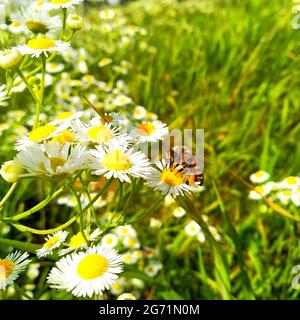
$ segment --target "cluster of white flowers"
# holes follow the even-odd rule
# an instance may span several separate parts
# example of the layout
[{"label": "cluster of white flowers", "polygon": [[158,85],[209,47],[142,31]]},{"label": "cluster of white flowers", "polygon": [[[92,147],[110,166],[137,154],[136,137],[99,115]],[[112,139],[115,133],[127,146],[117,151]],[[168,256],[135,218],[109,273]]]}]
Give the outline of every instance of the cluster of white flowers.
[{"label": "cluster of white flowers", "polygon": [[298,208],[300,205],[300,177],[296,176],[290,176],[285,178],[281,181],[277,182],[270,180],[270,176],[266,171],[261,170],[254,173],[250,176],[250,180],[257,185],[254,190],[250,191],[249,198],[253,200],[261,200],[263,196],[267,196],[271,200],[277,200],[283,205],[287,205],[292,204]]}]

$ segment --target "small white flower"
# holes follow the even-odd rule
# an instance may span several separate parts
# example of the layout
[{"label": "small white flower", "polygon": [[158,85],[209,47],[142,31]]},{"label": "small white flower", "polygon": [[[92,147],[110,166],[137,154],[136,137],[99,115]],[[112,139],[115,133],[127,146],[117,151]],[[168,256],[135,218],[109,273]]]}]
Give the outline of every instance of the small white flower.
[{"label": "small white flower", "polygon": [[35,38],[28,40],[28,41],[26,45],[18,46],[17,48],[23,56],[27,54],[32,56],[33,57],[38,57],[43,54],[44,54],[47,58],[49,53],[56,52],[63,52],[69,49],[70,45],[70,43],[52,39],[44,37],[39,37],[41,38]]},{"label": "small white flower", "polygon": [[133,100],[129,97],[124,95],[120,95],[116,97],[113,101],[113,105],[118,106],[116,107],[120,107],[130,104],[132,101]]},{"label": "small white flower", "polygon": [[131,225],[127,225],[125,226],[118,226],[118,227],[114,229],[114,231],[120,238],[129,237],[136,237],[137,235],[136,231]]},{"label": "small white flower", "polygon": [[50,177],[71,174],[78,170],[83,169],[88,158],[88,154],[85,150],[85,148],[79,145],[73,146],[69,143],[61,144],[56,142],[54,143],[46,143],[43,145],[32,145],[21,151],[17,154],[16,159],[26,169],[28,173],[21,176],[37,176],[41,175]]},{"label": "small white flower", "polygon": [[295,206],[300,207],[300,188],[297,189],[292,191],[291,198],[292,201]]},{"label": "small white flower", "polygon": [[105,9],[101,11],[100,11],[99,15],[101,19],[108,20],[109,20],[113,19],[115,15],[115,11],[111,9]]},{"label": "small white flower", "polygon": [[280,187],[283,189],[298,189],[296,188],[300,187],[300,177],[295,176],[291,176],[286,178],[282,181],[281,180]]},{"label": "small white flower", "polygon": [[140,124],[131,130],[130,134],[136,139],[138,144],[140,144],[150,142],[156,142],[160,140],[163,140],[168,134],[169,133],[168,128],[166,124],[159,121],[154,121],[152,122],[145,122]]},{"label": "small white flower", "polygon": [[111,233],[110,233],[108,234],[107,234],[103,237],[101,241],[101,245],[106,246],[110,248],[115,248],[117,246],[118,242],[118,238],[115,234]]},{"label": "small white flower", "polygon": [[135,237],[125,237],[122,242],[124,247],[125,247],[129,249],[138,249],[140,248],[140,244],[137,238]]},{"label": "small white flower", "polygon": [[147,114],[147,110],[142,106],[136,106],[133,112],[133,116],[135,119],[140,120],[145,118]]},{"label": "small white flower", "polygon": [[177,218],[179,218],[183,217],[186,213],[186,211],[181,207],[176,207],[173,211],[173,216]]},{"label": "small white flower", "polygon": [[30,255],[26,252],[22,254],[22,253],[18,251],[14,251],[16,252],[11,253],[3,259],[0,259],[0,290],[4,290],[9,286],[13,285],[14,281],[19,277],[20,273],[24,271],[30,262],[31,261],[27,259]]},{"label": "small white flower", "polygon": [[185,231],[188,236],[196,236],[201,230],[200,226],[193,220],[189,222],[185,227]]},{"label": "small white flower", "polygon": [[136,263],[137,262],[137,258],[130,252],[126,252],[122,254],[122,260],[125,264],[129,264],[131,265]]},{"label": "small white flower", "polygon": [[113,249],[101,246],[94,246],[84,252],[75,253],[68,255],[57,262],[55,267],[51,271],[47,280],[51,287],[60,290],[65,290],[78,297],[91,297],[95,294],[102,295],[104,290],[109,288],[114,283],[118,276],[116,275],[122,272],[122,260],[119,254]]},{"label": "small white flower", "polygon": [[282,190],[277,193],[276,195],[279,200],[280,201],[282,205],[288,205],[290,202],[292,198],[291,199],[292,194],[292,190],[288,189],[284,190]]},{"label": "small white flower", "polygon": [[262,196],[265,196],[269,194],[272,190],[271,191],[271,186],[268,184],[260,186],[255,187],[255,189],[250,191],[249,196],[250,199],[254,200],[258,200],[262,199]]},{"label": "small white flower", "polygon": [[129,293],[124,293],[120,295],[117,299],[118,300],[136,300],[136,298],[133,294]]},{"label": "small white flower", "polygon": [[68,235],[68,232],[64,231],[59,231],[51,235],[50,235],[45,238],[45,242],[42,248],[37,250],[36,253],[38,258],[41,258],[52,254],[55,249],[59,248],[66,239]]},{"label": "small white flower", "polygon": [[98,66],[101,68],[112,63],[112,59],[110,58],[103,58],[99,61]]},{"label": "small white flower", "polygon": [[49,73],[58,73],[63,71],[64,69],[64,65],[63,63],[51,62],[46,65],[46,71]]},{"label": "small white flower", "polygon": [[123,147],[116,145],[109,145],[108,147],[104,147],[96,146],[96,150],[90,151],[91,159],[90,157],[91,162],[90,167],[95,175],[104,175],[108,179],[112,178],[118,179],[121,181],[131,182],[129,175],[136,178],[146,178],[151,171],[150,163],[144,154],[140,152],[136,152],[132,149],[126,149]]},{"label": "small white flower", "polygon": [[260,170],[250,175],[250,180],[254,183],[262,183],[269,179],[270,175],[266,172],[262,170]]},{"label": "small white flower", "polygon": [[149,265],[145,267],[144,271],[148,276],[153,277],[157,275],[158,273],[162,268],[163,267],[161,263],[159,262],[154,262],[154,261],[149,264]]}]

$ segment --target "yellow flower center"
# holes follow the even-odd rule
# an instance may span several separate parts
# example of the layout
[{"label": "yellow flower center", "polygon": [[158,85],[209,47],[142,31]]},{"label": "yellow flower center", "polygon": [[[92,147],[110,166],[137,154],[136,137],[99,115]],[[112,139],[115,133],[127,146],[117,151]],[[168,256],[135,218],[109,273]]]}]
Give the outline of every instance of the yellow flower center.
[{"label": "yellow flower center", "polygon": [[154,133],[156,128],[155,127],[153,124],[149,123],[143,123],[139,125],[138,124],[138,128],[137,126],[139,133],[139,134],[144,135],[148,135],[148,136],[153,134]]},{"label": "yellow flower center", "polygon": [[54,125],[45,125],[43,126],[36,128],[38,129],[32,130],[29,134],[29,139],[32,141],[38,141],[46,138],[57,129],[56,128]]},{"label": "yellow flower center", "polygon": [[113,239],[111,238],[106,238],[105,243],[109,245],[113,243]]},{"label": "yellow flower center", "polygon": [[18,21],[13,21],[11,25],[14,27],[19,27],[20,26],[20,22]]},{"label": "yellow flower center", "polygon": [[80,232],[75,235],[71,237],[69,246],[74,249],[79,247],[84,244],[85,244],[85,240],[81,232]]},{"label": "yellow flower center", "polygon": [[[55,120],[63,120],[68,118],[72,116],[73,114],[73,112],[63,112],[59,114],[55,117]],[[56,68],[57,64],[51,64],[55,66]]]},{"label": "yellow flower center", "polygon": [[36,4],[38,6],[43,6],[44,5],[44,1],[37,1]]},{"label": "yellow flower center", "polygon": [[55,172],[56,172],[56,171],[59,166],[63,166],[65,164],[66,160],[62,158],[58,157],[52,157],[48,160],[50,160],[52,170]]},{"label": "yellow flower center", "polygon": [[57,143],[63,144],[67,142],[71,142],[75,140],[75,138],[76,138],[74,134],[68,130],[65,130],[61,132],[62,133],[58,135],[54,137],[53,137],[52,141],[55,142],[59,142]]},{"label": "yellow flower center", "polygon": [[98,142],[102,141],[105,142],[109,141],[112,137],[113,136],[111,131],[108,127],[104,126],[96,126],[98,127],[94,127],[88,130],[87,133],[88,137],[90,137],[93,141]]},{"label": "yellow flower center", "polygon": [[161,182],[162,182],[171,186],[176,186],[181,184],[184,183],[184,176],[180,173],[175,170],[168,169],[164,169],[161,174],[160,177]]},{"label": "yellow flower center", "polygon": [[30,39],[27,43],[28,47],[35,50],[41,50],[50,49],[54,47],[55,47],[55,42],[53,39],[45,38],[33,38],[35,39]]},{"label": "yellow flower center", "polygon": [[291,195],[291,191],[289,190],[284,190],[283,193],[285,196],[290,196]]},{"label": "yellow flower center", "polygon": [[77,272],[80,277],[85,280],[91,280],[101,276],[102,275],[108,270],[109,265],[108,261],[104,256],[95,254],[91,254],[83,258],[79,263],[77,268]]},{"label": "yellow flower center", "polygon": [[55,245],[61,240],[59,236],[55,236],[51,238],[47,241],[45,243],[43,246],[44,248],[49,249],[50,249]]},{"label": "yellow flower center", "polygon": [[10,260],[1,260],[0,258],[0,281],[7,279],[7,278],[12,272],[15,266],[15,264]]},{"label": "yellow flower center", "polygon": [[103,166],[110,170],[120,170],[118,171],[126,170],[132,167],[132,164],[128,156],[122,151],[117,149],[117,150],[112,151],[104,156],[102,162]]},{"label": "yellow flower center", "polygon": [[129,248],[130,247],[134,247],[136,245],[137,241],[134,239],[129,239],[127,244]]},{"label": "yellow flower center", "polygon": [[264,192],[264,188],[260,186],[256,186],[258,187],[255,187],[255,191],[260,194],[263,194]]},{"label": "yellow flower center", "polygon": [[54,4],[65,4],[71,1],[72,0],[52,0],[50,1]]},{"label": "yellow flower center", "polygon": [[286,182],[290,185],[296,185],[297,183],[297,178],[292,176],[290,178],[289,176],[286,180]]},{"label": "yellow flower center", "polygon": [[264,176],[264,172],[263,171],[259,171],[255,173],[255,176],[258,178],[262,178]]}]

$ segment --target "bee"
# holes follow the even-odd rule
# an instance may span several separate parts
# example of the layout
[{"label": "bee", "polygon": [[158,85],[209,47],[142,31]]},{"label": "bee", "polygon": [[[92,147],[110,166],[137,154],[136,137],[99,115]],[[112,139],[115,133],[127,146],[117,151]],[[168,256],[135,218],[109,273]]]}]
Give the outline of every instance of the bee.
[{"label": "bee", "polygon": [[204,184],[203,163],[201,160],[197,159],[187,147],[181,146],[177,146],[171,148],[168,155],[169,164],[172,169],[180,173],[180,172],[184,173],[187,177],[186,184],[189,185],[196,185],[201,186]]}]

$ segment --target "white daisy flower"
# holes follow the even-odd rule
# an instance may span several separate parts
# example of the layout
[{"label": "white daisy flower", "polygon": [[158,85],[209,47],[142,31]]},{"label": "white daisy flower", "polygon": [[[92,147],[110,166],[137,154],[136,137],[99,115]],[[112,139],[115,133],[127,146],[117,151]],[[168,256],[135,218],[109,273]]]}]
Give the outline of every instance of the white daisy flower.
[{"label": "white daisy flower", "polygon": [[137,233],[135,229],[130,225],[125,225],[127,226],[120,226],[116,227],[113,231],[121,238],[128,237],[136,237],[137,235]]},{"label": "white daisy flower", "polygon": [[137,258],[134,256],[132,252],[126,252],[122,254],[122,261],[126,264],[132,265],[136,263],[137,262]]},{"label": "white daisy flower", "polygon": [[[6,70],[11,70],[16,68],[20,63],[22,59],[22,56],[17,49],[13,48],[11,49],[9,49],[0,51],[0,67]],[[2,91],[0,87],[0,92]],[[4,88],[5,90],[5,85]]]},{"label": "white daisy flower", "polygon": [[136,106],[133,112],[133,116],[135,119],[140,120],[145,118],[147,114],[147,110],[142,106]]},{"label": "white daisy flower", "polygon": [[168,207],[169,206],[170,206],[175,203],[175,202],[174,198],[170,195],[166,195],[168,196],[165,196],[164,201],[164,206]]},{"label": "white daisy flower", "polygon": [[26,33],[28,31],[27,28],[26,28],[18,21],[12,21],[10,25],[8,26],[8,30],[12,33]]},{"label": "white daisy flower", "polygon": [[250,199],[254,200],[258,200],[262,199],[262,195],[265,196],[269,194],[272,191],[270,185],[261,185],[263,186],[259,186],[255,187],[255,189],[250,191],[249,196]]},{"label": "white daisy flower", "polygon": [[122,242],[124,247],[128,248],[129,249],[138,249],[140,248],[140,244],[137,238],[135,237],[125,237]]},{"label": "white daisy flower", "polygon": [[269,179],[270,177],[270,175],[266,172],[262,170],[260,170],[250,175],[250,180],[254,183],[262,183]]},{"label": "white daisy flower", "polygon": [[21,176],[45,176],[50,177],[57,176],[57,177],[71,174],[78,170],[85,168],[85,163],[88,158],[88,154],[83,146],[77,145],[73,147],[70,143],[61,144],[56,142],[52,143],[46,143],[43,145],[32,145],[21,151],[17,154],[16,159],[29,173]]},{"label": "white daisy flower", "polygon": [[162,222],[158,219],[154,218],[150,218],[149,224],[150,228],[155,228],[153,229],[157,228],[161,228],[162,224]]},{"label": "white daisy flower", "polygon": [[119,128],[115,128],[109,123],[103,123],[101,118],[93,118],[87,125],[78,119],[72,122],[71,126],[73,130],[76,134],[80,142],[85,145],[90,144],[96,144],[107,145],[111,143],[116,143],[117,141],[119,145],[127,146],[130,140],[130,137],[124,134],[119,134]]},{"label": "white daisy flower", "polygon": [[158,115],[155,114],[151,112],[147,112],[146,117],[147,120],[153,121],[158,119]]},{"label": "white daisy flower", "polygon": [[160,190],[163,195],[171,195],[175,198],[176,196],[183,195],[186,193],[198,192],[199,188],[194,184],[190,184],[188,180],[189,180],[189,176],[183,171],[179,171],[176,167],[171,166],[169,162],[167,162],[163,159],[162,161],[157,161],[155,162],[157,169],[153,169],[150,176],[149,175],[145,184],[151,187],[155,190]]},{"label": "white daisy flower", "polygon": [[0,259],[0,290],[4,290],[9,286],[13,285],[14,281],[19,277],[20,273],[24,271],[30,262],[31,261],[27,259],[30,255],[26,252],[22,254],[22,253],[18,251],[14,251],[16,252],[11,253],[3,259]]},{"label": "white daisy flower", "polygon": [[281,180],[280,187],[283,189],[295,189],[299,187],[300,187],[300,177],[295,176],[291,176],[286,178],[282,181]]},{"label": "white daisy flower", "polygon": [[103,237],[101,241],[101,245],[106,246],[110,248],[115,248],[117,246],[118,242],[118,238],[115,234],[111,233],[106,234],[104,237]]},{"label": "white daisy flower", "polygon": [[4,180],[10,183],[14,183],[18,181],[21,176],[21,175],[23,172],[23,168],[21,163],[15,160],[11,160],[4,163],[3,163],[0,169],[0,174]]},{"label": "white daisy flower", "polygon": [[82,0],[50,0],[49,4],[51,5],[53,9],[57,9],[66,8],[66,9],[71,8],[76,5],[80,4],[84,1]]},{"label": "white daisy flower", "polygon": [[110,289],[110,293],[114,295],[119,295],[124,291],[125,287],[125,283],[123,278],[121,278],[117,279],[114,283],[114,284],[111,285]]},{"label": "white daisy flower", "polygon": [[204,234],[201,230],[196,236],[198,241],[201,243],[204,243],[206,239]]},{"label": "white daisy flower", "polygon": [[132,101],[133,100],[129,97],[125,95],[118,95],[112,102],[114,106],[120,107],[130,104]]},{"label": "white daisy flower", "polygon": [[35,38],[28,40],[27,44],[25,45],[18,46],[17,48],[22,55],[26,55],[27,54],[32,56],[33,57],[38,57],[43,54],[44,54],[47,58],[49,53],[56,52],[63,52],[69,49],[70,45],[70,43],[52,39],[44,37],[39,37],[41,38]]},{"label": "white daisy flower", "polygon": [[118,179],[121,181],[131,182],[129,175],[136,178],[146,178],[151,172],[150,162],[149,161],[144,154],[140,152],[136,152],[132,149],[125,149],[124,147],[116,145],[109,145],[105,147],[96,146],[96,150],[91,150],[90,153],[90,168],[94,170],[94,175],[104,175],[108,179],[112,178]]},{"label": "white daisy flower", "polygon": [[292,191],[291,198],[292,201],[295,206],[300,207],[300,188],[297,189]]},{"label": "white daisy flower", "polygon": [[173,216],[177,218],[180,218],[184,216],[185,214],[186,216],[186,211],[181,207],[177,207],[175,208],[174,208],[173,212]]},{"label": "white daisy flower", "polygon": [[115,15],[115,11],[111,9],[103,9],[105,10],[101,10],[99,14],[100,18],[105,20],[109,20],[113,19]]},{"label": "white daisy flower", "polygon": [[54,250],[60,247],[62,244],[66,239],[68,235],[68,232],[66,231],[59,231],[51,235],[49,235],[45,238],[45,242],[42,247],[42,248],[37,250],[36,253],[38,258],[46,257],[48,255],[52,255]]},{"label": "white daisy flower", "polygon": [[192,237],[197,235],[201,230],[201,227],[193,220],[189,222],[185,227],[185,232],[188,236],[192,236]]},{"label": "white daisy flower", "polygon": [[27,9],[24,7],[19,10],[14,11],[11,15],[11,20],[15,22],[19,22],[23,27],[36,34],[42,33],[44,34],[48,32],[55,32],[61,28],[61,24],[60,19],[56,16],[50,16],[46,10],[34,9],[30,5]]},{"label": "white daisy flower", "polygon": [[64,65],[63,63],[51,62],[46,65],[46,71],[49,73],[59,73],[63,71],[64,69]]},{"label": "white daisy flower", "polygon": [[114,283],[118,276],[116,275],[122,272],[121,257],[115,250],[107,247],[99,246],[93,246],[85,252],[74,253],[63,258],[57,262],[55,267],[51,271],[47,280],[51,287],[60,290],[65,290],[78,297],[91,297],[96,294],[102,295],[104,290],[109,288]]},{"label": "white daisy flower", "polygon": [[163,265],[159,262],[154,262],[154,261],[149,264],[149,265],[145,267],[144,271],[148,276],[153,277],[157,275],[159,271],[163,268]]},{"label": "white daisy flower", "polygon": [[276,194],[276,195],[282,205],[288,205],[290,203],[292,194],[292,190],[288,189],[280,191]]},{"label": "white daisy flower", "polygon": [[166,124],[159,121],[156,121],[152,122],[145,122],[140,124],[133,129],[131,130],[130,134],[137,140],[137,144],[140,144],[150,142],[156,142],[160,140],[162,140],[167,136],[169,132],[168,128]]},{"label": "white daisy flower", "polygon": [[[85,248],[87,250],[88,246],[86,242],[82,233],[83,232],[78,232],[78,233],[72,236],[67,244],[68,247],[59,251],[59,256],[65,255],[73,251],[77,251]],[[89,242],[93,242],[96,241],[99,236],[100,236],[101,232],[97,227],[93,232],[89,234],[86,229],[85,231],[84,229],[84,233],[86,237]]]},{"label": "white daisy flower", "polygon": [[6,88],[6,85],[1,85],[0,88],[0,107],[6,107],[8,104],[7,100],[10,98],[7,96]]},{"label": "white daisy flower", "polygon": [[112,63],[112,59],[110,58],[103,58],[99,61],[98,66],[101,68]]},{"label": "white daisy flower", "polygon": [[124,293],[120,295],[117,299],[118,300],[137,300],[137,298],[131,293]]}]

